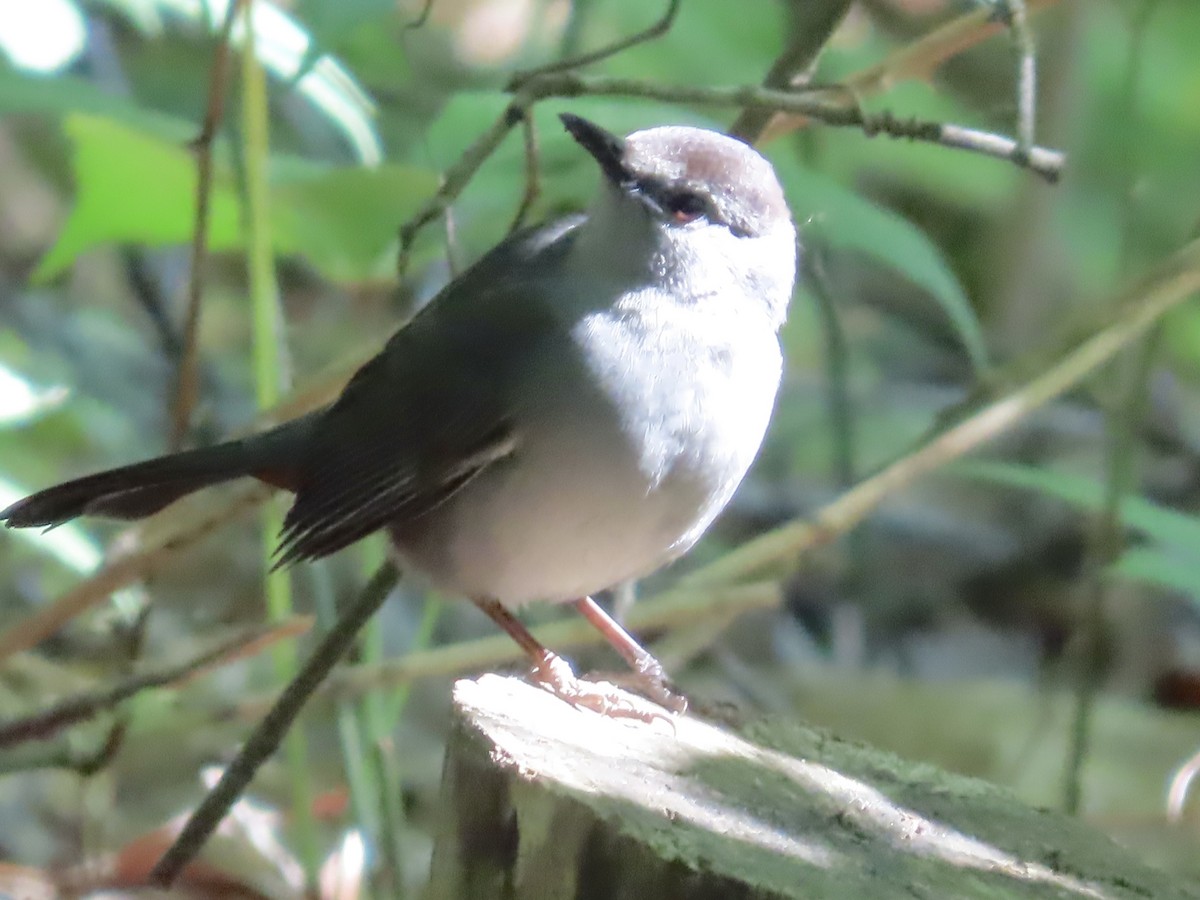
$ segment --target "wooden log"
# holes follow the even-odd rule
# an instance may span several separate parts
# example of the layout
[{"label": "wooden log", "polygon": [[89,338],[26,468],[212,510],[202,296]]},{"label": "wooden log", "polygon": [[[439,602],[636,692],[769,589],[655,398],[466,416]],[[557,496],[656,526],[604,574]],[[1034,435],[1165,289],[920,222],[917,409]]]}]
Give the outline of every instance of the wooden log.
[{"label": "wooden log", "polygon": [[518,679],[488,675],[455,685],[456,726],[447,751],[439,823],[427,900],[601,900],[605,898],[779,900],[783,898],[1093,898],[1097,900],[1200,898],[1197,886],[1177,884],[1078,821],[1053,812],[1028,808],[1001,788],[898,758],[791,722],[756,726],[744,736],[689,715],[670,723],[615,720],[577,709]]}]

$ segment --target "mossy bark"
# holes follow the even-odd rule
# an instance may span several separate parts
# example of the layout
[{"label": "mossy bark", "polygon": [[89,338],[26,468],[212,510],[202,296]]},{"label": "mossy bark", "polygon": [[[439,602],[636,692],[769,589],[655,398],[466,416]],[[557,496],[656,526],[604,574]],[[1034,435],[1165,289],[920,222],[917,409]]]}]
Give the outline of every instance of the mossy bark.
[{"label": "mossy bark", "polygon": [[488,676],[455,685],[456,728],[447,752],[441,817],[426,900],[544,900],[774,898],[1162,898],[1200,898],[1200,888],[1175,883],[1074,819],[1024,806],[1006,791],[792,723],[755,726],[742,735],[691,716],[649,724],[609,719],[577,709],[517,679]]}]

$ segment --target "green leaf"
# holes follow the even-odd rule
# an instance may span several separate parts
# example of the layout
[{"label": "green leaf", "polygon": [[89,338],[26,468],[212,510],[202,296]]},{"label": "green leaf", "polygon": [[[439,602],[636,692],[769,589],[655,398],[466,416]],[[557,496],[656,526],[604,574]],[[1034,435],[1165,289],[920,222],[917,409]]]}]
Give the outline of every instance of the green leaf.
[{"label": "green leaf", "polygon": [[[1149,544],[1127,548],[1107,571],[1112,574],[1185,594],[1200,604],[1200,568],[1194,561],[1200,548],[1200,519],[1162,507],[1139,496],[1131,495],[1123,498],[1120,509],[1121,523],[1149,539]],[[1104,503],[1104,486],[1094,479],[1041,469],[998,462],[965,462],[948,467],[950,473],[1040,492],[1092,512],[1099,511]]]},{"label": "green leaf", "polygon": [[408,166],[391,164],[372,168],[311,168],[306,174],[297,166],[273,179],[271,202],[274,245],[277,252],[303,255],[327,277],[336,280],[352,280],[394,268],[394,250],[399,226],[438,188],[438,177],[431,171]]},{"label": "green leaf", "polygon": [[1112,573],[1137,581],[1185,594],[1200,605],[1200,567],[1193,561],[1188,561],[1154,547],[1137,547],[1128,549],[1111,569]]},{"label": "green leaf", "polygon": [[[947,471],[968,477],[1040,492],[1092,512],[1099,511],[1104,503],[1104,486],[1092,478],[1000,462],[966,462],[949,467]],[[1157,542],[1187,550],[1193,554],[1200,550],[1200,519],[1183,513],[1168,509],[1136,495],[1129,495],[1121,500],[1120,517],[1123,524]]]},{"label": "green leaf", "polygon": [[987,367],[987,351],[979,321],[961,285],[929,238],[904,218],[872,203],[825,175],[806,169],[789,159],[781,158],[775,162],[801,231],[802,238],[817,239],[830,246],[859,252],[893,269],[929,292],[952,325],[975,368],[981,370]]},{"label": "green leaf", "polygon": [[81,113],[118,122],[154,136],[181,143],[193,137],[198,129],[198,124],[138,106],[131,98],[103,91],[94,85],[73,76],[47,77],[24,75],[14,70],[0,67],[0,115],[18,115],[67,116]]},{"label": "green leaf", "polygon": [[[196,165],[192,154],[181,145],[100,117],[72,113],[63,124],[74,147],[73,170],[76,187],[75,205],[57,242],[40,262],[33,278],[44,281],[64,271],[81,252],[106,243],[131,243],[149,246],[179,245],[191,242],[195,225]],[[436,175],[426,170],[394,164],[372,168],[335,168],[283,157],[272,160],[273,171],[271,203],[275,251],[303,256],[330,278],[350,279],[374,274],[386,261],[383,256],[394,240],[399,223],[436,189]],[[217,156],[210,199],[209,248],[217,252],[241,246],[239,201],[232,174]]]},{"label": "green leaf", "polygon": [[[57,242],[40,261],[32,280],[44,281],[62,272],[81,252],[106,242],[135,242],[154,247],[190,241],[194,225],[194,206],[197,176],[195,162],[183,146],[128,128],[112,120],[85,114],[70,114],[64,120],[64,130],[74,146],[73,171],[76,187],[76,203]],[[215,250],[229,249],[237,244],[239,226],[237,198],[229,185],[215,178],[210,205],[209,246]]]}]

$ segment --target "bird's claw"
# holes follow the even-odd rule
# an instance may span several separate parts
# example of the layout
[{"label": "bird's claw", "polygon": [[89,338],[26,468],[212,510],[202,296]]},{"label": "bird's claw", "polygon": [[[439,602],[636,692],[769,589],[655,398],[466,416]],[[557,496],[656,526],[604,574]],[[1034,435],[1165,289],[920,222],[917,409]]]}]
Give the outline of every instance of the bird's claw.
[{"label": "bird's claw", "polygon": [[663,696],[675,702],[658,705],[650,700],[629,694],[610,681],[597,681],[577,677],[568,662],[555,654],[547,652],[544,658],[532,667],[531,674],[537,683],[561,699],[580,709],[587,709],[607,717],[634,719],[648,723],[660,720],[674,726],[670,713],[682,713],[686,708],[686,701],[672,694],[662,685]]}]

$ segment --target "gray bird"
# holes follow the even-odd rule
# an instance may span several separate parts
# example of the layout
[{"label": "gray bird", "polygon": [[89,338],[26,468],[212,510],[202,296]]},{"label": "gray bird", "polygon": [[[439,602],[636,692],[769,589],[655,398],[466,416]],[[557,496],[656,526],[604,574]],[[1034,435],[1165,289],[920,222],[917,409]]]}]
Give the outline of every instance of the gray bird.
[{"label": "gray bird", "polygon": [[603,182],[587,213],[519,232],[501,243],[450,284],[355,375],[333,405],[254,436],[162,457],[73,480],[32,495],[0,512],[9,527],[54,526],[84,514],[137,520],[198,489],[244,475],[296,493],[283,529],[277,564],[324,557],[379,529],[387,529],[401,559],[446,592],[471,598],[524,647],[539,679],[573,703],[611,712],[621,705],[611,695],[577,679],[519,623],[510,611],[532,601],[574,602],[641,676],[646,693],[661,704],[681,708],[654,659],[588,598],[597,591],[657,570],[690,548],[728,502],[760,447],[780,382],[782,357],[777,337],[794,287],[797,237],[782,190],[770,164],[749,145],[715,132],[691,127],[656,127],[620,138],[574,115],[561,116],[564,126],[600,166]]}]

